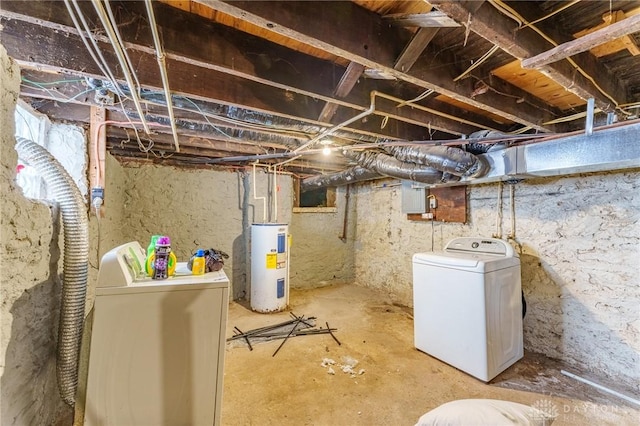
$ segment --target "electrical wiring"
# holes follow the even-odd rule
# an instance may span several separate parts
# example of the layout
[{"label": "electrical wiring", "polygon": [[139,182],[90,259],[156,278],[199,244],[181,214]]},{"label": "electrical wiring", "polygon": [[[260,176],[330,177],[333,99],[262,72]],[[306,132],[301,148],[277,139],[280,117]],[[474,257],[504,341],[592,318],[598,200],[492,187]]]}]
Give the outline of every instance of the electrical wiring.
[{"label": "electrical wiring", "polygon": [[15,108],[15,113],[23,120],[26,125],[28,132],[29,130],[30,140],[36,142],[37,142],[32,130],[31,125],[24,115],[21,113],[19,108]]},{"label": "electrical wiring", "polygon": [[72,97],[63,98],[61,93],[57,92],[57,93],[46,87],[36,82],[25,79],[22,80],[27,83],[33,87],[37,88],[46,92],[56,101],[63,103],[67,103],[71,102],[75,100],[81,96],[92,92],[96,90],[95,88],[90,88],[86,90],[80,92]]},{"label": "electrical wiring", "polygon": [[493,54],[494,53],[499,50],[499,46],[495,45],[481,57],[479,59],[460,75],[453,79],[454,83],[461,79],[473,70],[479,66],[492,56]]},{"label": "electrical wiring", "polygon": [[[587,116],[587,112],[583,111],[569,116],[563,117],[558,118],[544,122],[543,125],[548,125],[562,123],[566,122],[570,122]],[[512,134],[520,134],[532,129],[529,125],[525,127],[511,133]],[[598,113],[603,112],[599,108],[595,108],[594,113]],[[640,103],[637,104],[640,106]]]},{"label": "electrical wiring", "polygon": [[544,16],[524,25],[519,29],[525,28],[540,22],[549,18],[562,11],[563,11],[581,1],[579,0],[574,0],[562,6],[556,10]]},{"label": "electrical wiring", "polygon": [[[309,135],[301,132],[278,128],[271,126],[266,126],[244,122],[226,117],[204,112],[199,105],[188,97],[172,95],[173,97],[185,100],[195,107],[196,110],[182,107],[175,107],[178,109],[199,113],[212,128],[231,140],[242,142],[242,140],[228,134],[214,124],[209,120],[209,116],[223,121],[227,121],[247,128],[262,130],[267,129],[282,133],[293,135],[299,137]],[[57,93],[44,86],[58,84],[84,82],[80,79],[68,80],[59,80],[52,82],[37,82],[22,76],[23,82],[46,92],[55,100],[61,102],[70,102],[87,93],[97,90],[96,88],[91,88],[81,92],[71,97],[63,98],[61,93]],[[145,146],[139,136],[138,131],[133,122],[130,120],[129,115],[124,106],[124,100],[131,98],[123,94],[118,103],[129,123],[134,130],[139,147],[142,152],[149,152],[153,146],[152,141],[150,146]],[[161,103],[142,99],[148,103],[162,105]],[[163,92],[148,92],[161,94]]]},{"label": "electrical wiring", "polygon": [[[116,125],[141,125],[144,123],[141,121],[128,121],[124,122],[120,121],[105,120],[97,125],[95,134],[93,139],[97,142],[93,145],[95,146],[94,154],[97,161],[100,162],[100,158],[97,141],[99,140],[100,132],[103,126],[115,124]],[[98,186],[105,187],[102,185],[102,178],[100,168],[98,163],[98,167],[96,167],[96,185]],[[148,123],[148,125],[153,125],[159,127],[170,127],[159,123]]]},{"label": "electrical wiring", "polygon": [[35,82],[23,76],[20,77],[22,81],[36,85],[44,86],[57,85],[65,83],[74,83],[83,82],[86,80],[82,79],[62,80],[53,81],[49,82]]},{"label": "electrical wiring", "polygon": [[187,101],[192,104],[203,117],[205,120],[212,128],[226,137],[233,140],[239,140],[223,131],[212,123],[207,116],[208,114],[203,111],[198,104],[191,100],[190,98],[182,96],[180,98]]},{"label": "electrical wiring", "polygon": [[[148,146],[145,147],[139,136],[138,130],[137,129],[128,115],[123,103],[123,99],[120,99],[119,104],[121,108],[124,115],[134,131],[138,145],[140,151],[145,153],[149,152],[152,148],[155,143],[150,138]],[[128,136],[128,131],[127,134]]]},{"label": "electrical wiring", "polygon": [[[536,26],[529,22],[516,11],[501,0],[489,0],[490,4],[491,4],[503,13],[515,20],[519,23],[519,27],[525,24],[534,31],[555,47],[559,45],[557,43]],[[619,108],[619,103],[599,85],[597,83],[594,78],[584,71],[571,57],[567,57],[566,60],[582,75],[593,84],[599,92],[612,101],[616,108],[628,116],[628,113]]]},{"label": "electrical wiring", "polygon": [[[113,82],[117,90],[119,88],[115,84],[116,80],[103,55],[95,39],[92,35],[90,28],[76,0],[64,0],[70,16],[82,40],[90,55],[104,76],[112,82]],[[79,17],[82,27],[78,21]],[[122,92],[118,92],[119,96]],[[76,12],[78,16],[76,18]]]},{"label": "electrical wiring", "polygon": [[412,99],[404,101],[396,105],[396,108],[399,108],[408,104],[412,103],[417,102],[424,99],[430,95],[435,92],[435,91],[431,89],[426,90],[416,97]]},{"label": "electrical wiring", "polygon": [[[208,117],[224,122],[234,124],[243,128],[262,131],[267,130],[281,134],[292,135],[296,137],[307,137],[311,132],[305,132],[283,128],[268,124],[253,123],[216,114],[203,111],[200,106],[191,99],[185,96],[179,95],[172,95],[172,98],[185,100],[194,106],[197,110],[179,106],[174,104],[174,108],[177,109],[190,112],[196,112],[202,115],[205,120],[215,129],[225,136],[233,140],[240,141],[241,140],[225,133],[208,120]],[[163,92],[155,91],[147,91],[142,94],[142,101],[153,105],[165,106],[164,103],[145,98],[145,94],[164,94]]]}]

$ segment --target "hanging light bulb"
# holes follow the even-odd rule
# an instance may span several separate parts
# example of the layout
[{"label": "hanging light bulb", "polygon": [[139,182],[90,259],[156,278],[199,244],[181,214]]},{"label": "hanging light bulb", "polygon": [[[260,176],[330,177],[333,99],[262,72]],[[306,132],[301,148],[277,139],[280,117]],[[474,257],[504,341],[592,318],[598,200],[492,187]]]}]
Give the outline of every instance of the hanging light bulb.
[{"label": "hanging light bulb", "polygon": [[332,141],[330,140],[324,140],[320,142],[323,147],[322,152],[325,156],[327,156],[331,154],[331,150],[330,146],[332,143]]}]

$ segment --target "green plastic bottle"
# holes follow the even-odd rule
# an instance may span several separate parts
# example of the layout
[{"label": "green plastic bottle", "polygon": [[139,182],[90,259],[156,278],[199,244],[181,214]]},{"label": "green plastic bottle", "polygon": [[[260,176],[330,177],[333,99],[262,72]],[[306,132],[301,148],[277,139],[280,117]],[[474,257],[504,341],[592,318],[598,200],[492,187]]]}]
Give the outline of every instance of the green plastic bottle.
[{"label": "green plastic bottle", "polygon": [[150,243],[148,247],[147,248],[147,258],[153,253],[154,253],[155,248],[158,238],[162,236],[160,235],[152,235]]}]

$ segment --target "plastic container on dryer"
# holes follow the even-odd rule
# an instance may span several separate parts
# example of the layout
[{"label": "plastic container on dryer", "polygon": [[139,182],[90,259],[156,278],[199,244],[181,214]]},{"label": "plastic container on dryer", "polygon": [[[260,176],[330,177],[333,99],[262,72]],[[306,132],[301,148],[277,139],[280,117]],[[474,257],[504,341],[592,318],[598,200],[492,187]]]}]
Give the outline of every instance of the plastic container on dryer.
[{"label": "plastic container on dryer", "polygon": [[192,275],[204,275],[206,266],[206,262],[204,253],[204,249],[197,249],[196,255],[193,259],[192,268]]},{"label": "plastic container on dryer", "polygon": [[147,256],[145,268],[147,275],[154,279],[165,279],[174,275],[177,264],[177,259],[175,255],[171,250],[170,239],[168,236],[158,236],[153,252]]}]

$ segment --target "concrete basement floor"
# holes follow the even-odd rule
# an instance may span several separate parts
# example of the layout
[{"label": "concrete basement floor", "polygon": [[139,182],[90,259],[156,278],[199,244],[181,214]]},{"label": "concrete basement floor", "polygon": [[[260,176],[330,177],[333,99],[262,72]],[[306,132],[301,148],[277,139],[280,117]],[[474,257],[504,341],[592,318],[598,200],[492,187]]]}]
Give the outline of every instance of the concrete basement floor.
[{"label": "concrete basement floor", "polygon": [[[413,348],[413,325],[411,309],[390,304],[384,293],[353,285],[343,285],[291,292],[290,306],[295,315],[316,316],[318,327],[328,321],[341,343],[341,347],[328,335],[302,336],[289,339],[274,358],[272,355],[282,340],[253,344],[253,352],[241,342],[228,343],[225,360],[222,425],[413,425],[422,414],[444,403],[457,399],[482,398],[506,400],[558,410],[554,425],[640,425],[640,409],[626,401],[614,397],[562,375],[560,369],[577,372],[543,356],[527,353],[524,358],[488,384],[484,383]],[[262,314],[252,312],[247,305],[234,302],[230,304],[227,337],[233,336],[233,326],[245,331],[291,319],[289,312]],[[353,378],[334,365],[335,375],[328,374],[328,369],[320,365],[325,357],[340,363],[344,356],[360,361],[354,370],[364,369],[364,373]]]}]

